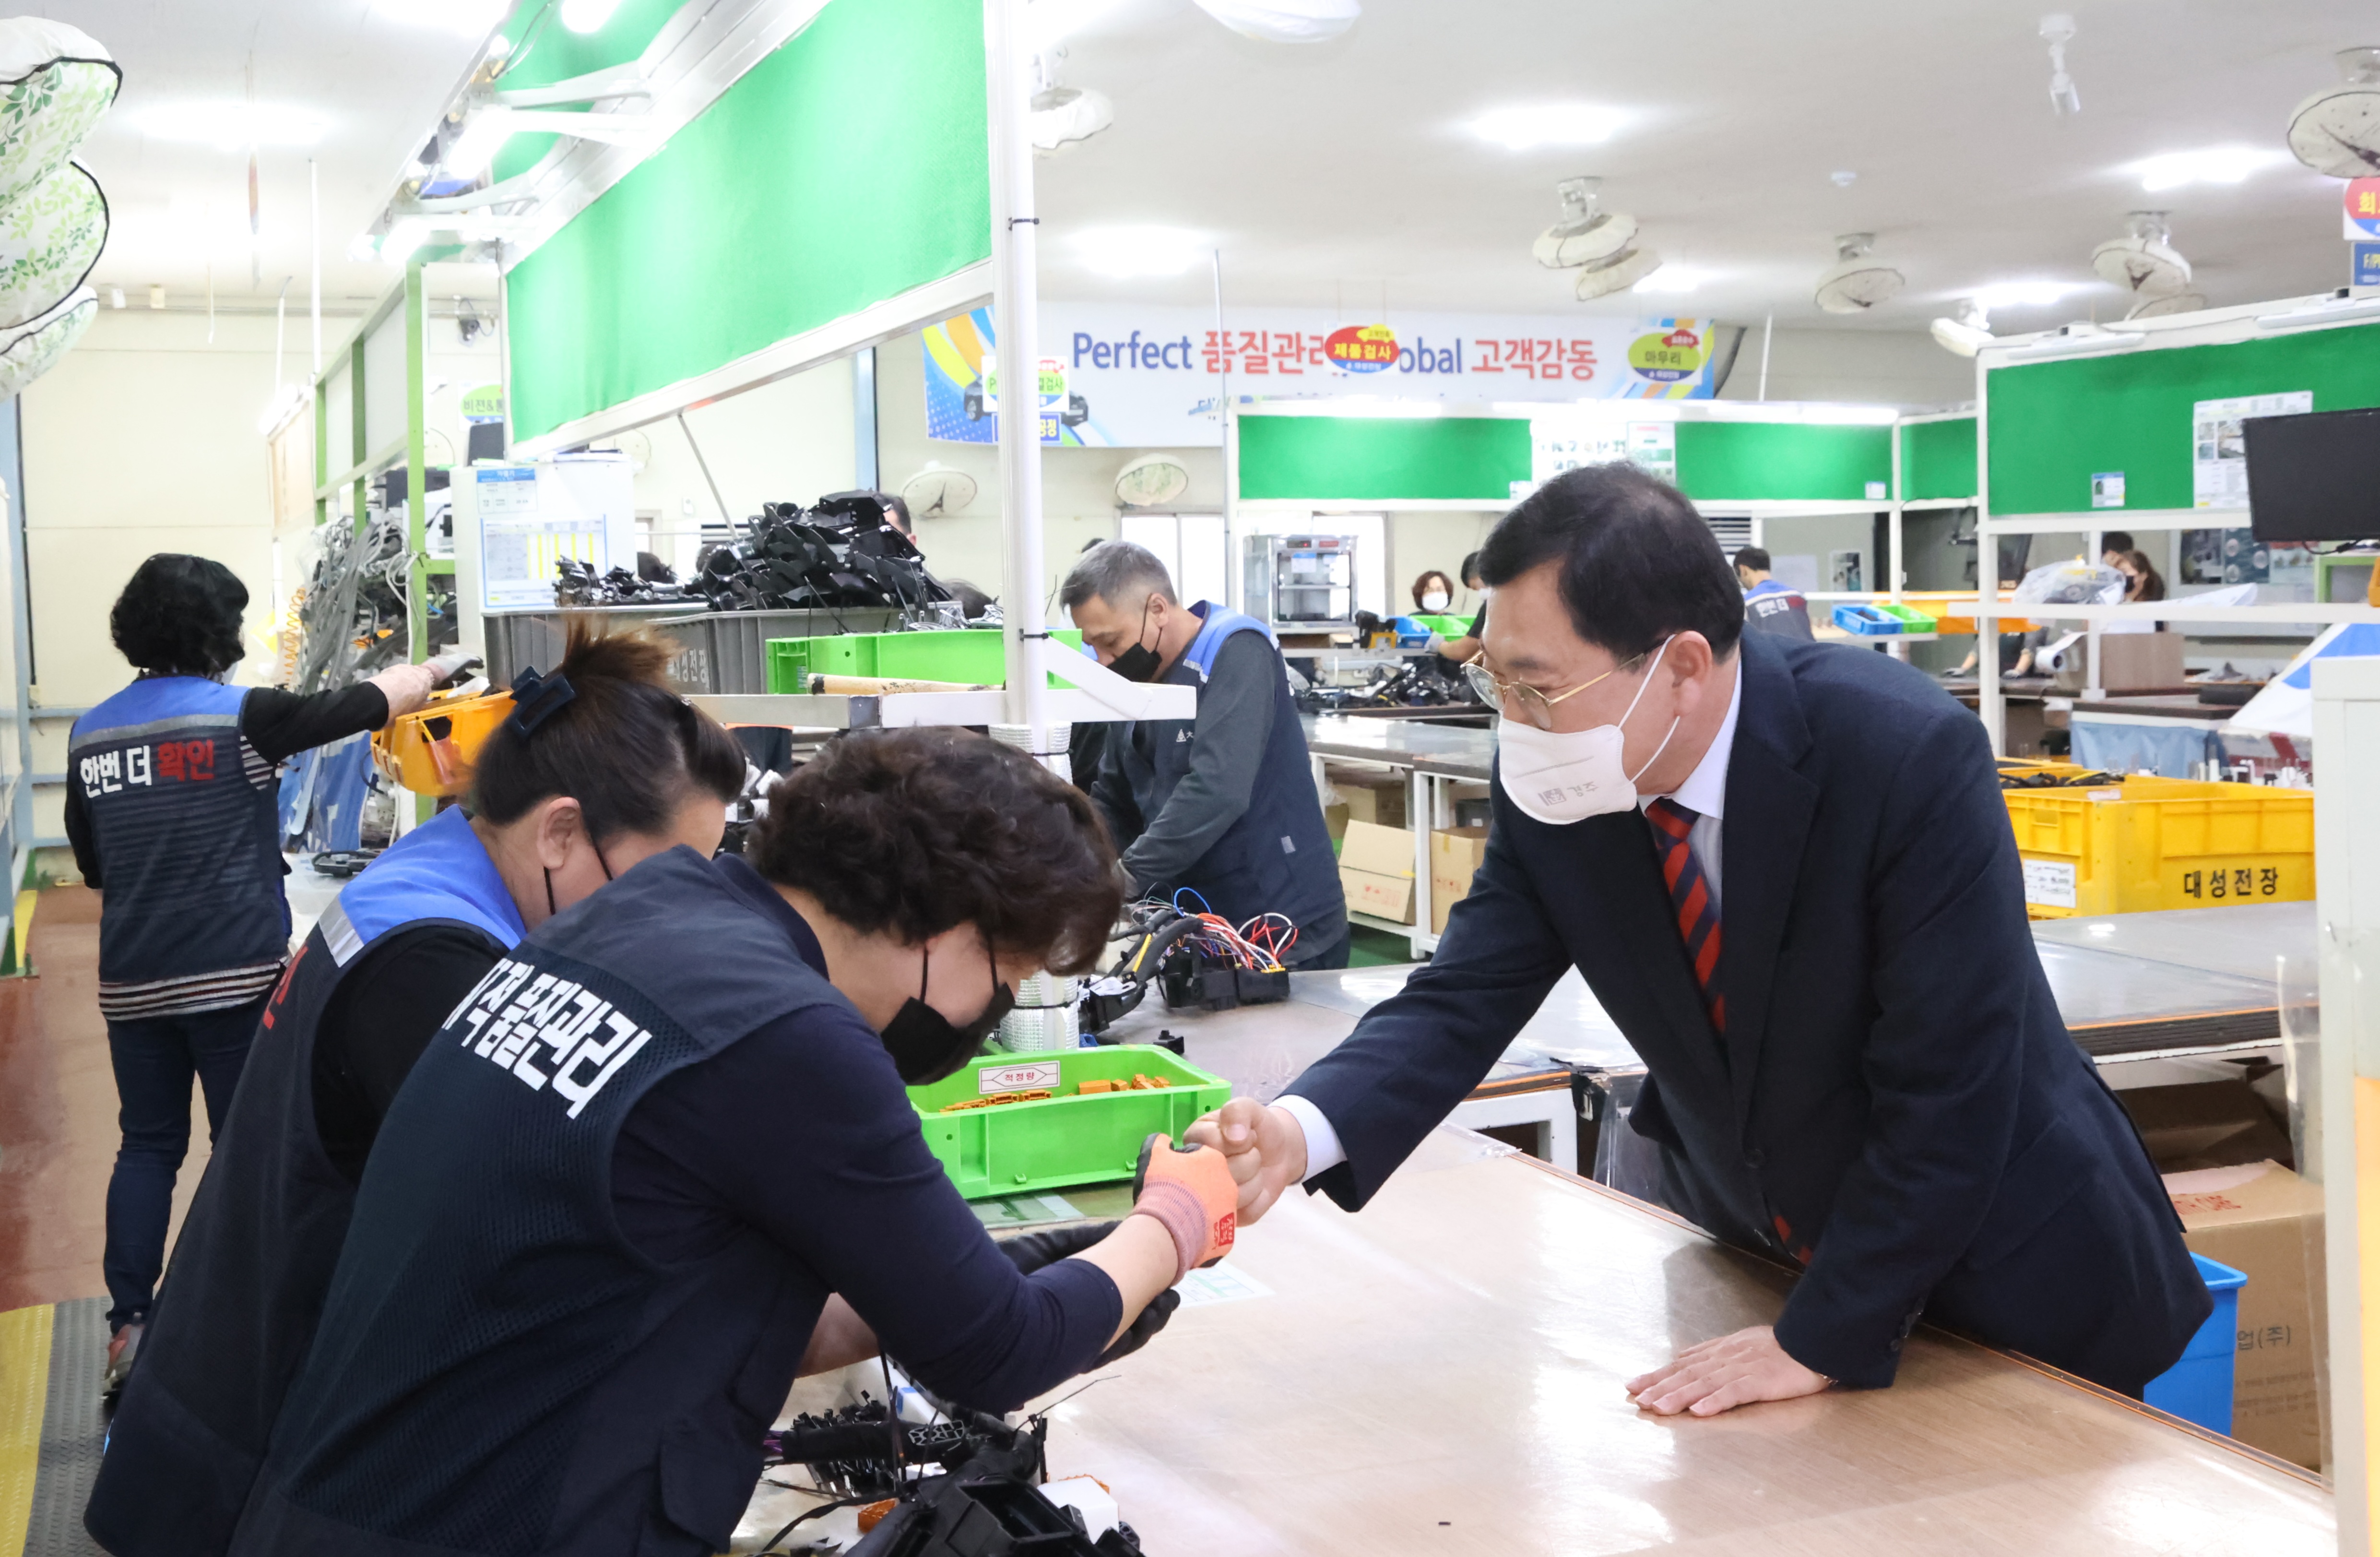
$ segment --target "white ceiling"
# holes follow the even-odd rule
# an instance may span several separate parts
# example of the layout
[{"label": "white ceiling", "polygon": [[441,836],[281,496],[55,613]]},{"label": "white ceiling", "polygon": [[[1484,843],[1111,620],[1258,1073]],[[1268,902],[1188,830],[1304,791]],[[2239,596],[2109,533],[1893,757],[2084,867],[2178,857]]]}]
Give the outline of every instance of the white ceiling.
[{"label": "white ceiling", "polygon": [[[1221,248],[1231,298],[1333,308],[1368,319],[1379,306],[1445,310],[1642,311],[1647,299],[1572,300],[1568,275],[1536,267],[1529,240],[1559,215],[1553,183],[1569,173],[1602,174],[1605,208],[1631,211],[1671,264],[1713,277],[1689,297],[1648,299],[1665,313],[1916,328],[1981,284],[2015,280],[2090,281],[2089,252],[2139,206],[2170,208],[2174,238],[2216,304],[2304,293],[2345,283],[2337,184],[2288,161],[2237,186],[2143,193],[2125,165],[2158,153],[2234,144],[2281,152],[2289,109],[2336,77],[2333,50],[2380,41],[2380,15],[2340,0],[1367,0],[1353,31],[1325,45],[1271,46],[1234,36],[1184,0],[1046,0],[1094,18],[1070,39],[1062,80],[1113,98],[1114,128],[1040,162],[1046,293],[1066,297],[1209,297],[1205,268],[1168,282],[1101,280],[1073,258],[1068,235],[1107,222],[1192,228]],[[1485,109],[1566,102],[1622,109],[1632,122],[1601,147],[1515,152],[1480,142],[1462,127]],[[1820,313],[1810,296],[1838,233],[1869,229],[1909,278],[1901,299],[1855,322]],[[2082,114],[2053,114],[2040,15],[2068,8],[2080,25],[2068,55]],[[2122,310],[2116,288],[2101,286],[2052,307],[1995,310],[2002,332]]]},{"label": "white ceiling", "polygon": [[[2088,281],[2088,251],[2141,205],[2170,208],[2175,239],[2216,304],[2315,291],[2344,280],[2335,184],[2286,161],[2239,184],[2144,195],[2125,166],[2153,154],[2228,145],[2278,151],[2289,108],[2334,77],[2333,50],[2380,40],[2380,18],[2338,0],[2068,0],[2081,29],[2068,54],[2084,112],[2054,116],[2037,21],[2048,0],[1369,0],[1351,33],[1326,45],[1270,46],[1232,35],[1187,0],[1036,0],[1087,18],[1069,39],[1063,80],[1112,97],[1114,128],[1039,164],[1049,296],[1206,301],[1207,272],[1123,281],[1093,274],[1075,258],[1075,235],[1120,223],[1184,228],[1220,248],[1233,300],[1330,307],[1358,318],[1398,310],[1674,311],[1733,320],[1914,328],[1983,284],[2020,280]],[[261,287],[252,287],[244,151],[172,143],[143,129],[152,109],[246,98],[251,56],[256,101],[319,115],[326,298],[367,298],[386,288],[392,271],[345,258],[468,68],[501,0],[79,0],[35,7],[98,36],[124,65],[125,92],[82,153],[109,193],[115,231],[93,280],[139,295],[157,281],[186,301],[212,284],[225,305],[265,305],[287,275],[297,303],[307,289],[307,149],[261,150]],[[1567,275],[1536,268],[1527,244],[1557,213],[1553,182],[1569,173],[1602,174],[1606,207],[1632,211],[1673,267],[1710,277],[1692,295],[1573,303]],[[1629,124],[1601,147],[1512,152],[1466,134],[1467,120],[1500,105],[1569,103],[1622,109]],[[1809,297],[1837,233],[1865,229],[1910,277],[1903,298],[1858,321],[1819,314]],[[2001,331],[2121,311],[2114,289],[2099,286],[2050,307],[1996,310]]]},{"label": "white ceiling", "polygon": [[[349,262],[346,247],[378,213],[409,159],[473,63],[479,47],[504,6],[472,0],[70,0],[26,8],[80,28],[110,49],[125,74],[121,94],[78,156],[99,178],[111,205],[112,236],[91,281],[123,287],[137,309],[152,284],[164,284],[176,306],[201,299],[211,278],[219,307],[268,307],[287,276],[293,313],[306,302],[310,266],[308,156],[319,161],[326,300],[370,299],[385,291],[398,273],[375,262]],[[247,149],[189,144],[152,132],[152,115],[200,105],[247,102],[253,60],[253,101],[269,109],[297,110],[320,121],[318,143],[258,149],[260,244],[249,239]]]}]

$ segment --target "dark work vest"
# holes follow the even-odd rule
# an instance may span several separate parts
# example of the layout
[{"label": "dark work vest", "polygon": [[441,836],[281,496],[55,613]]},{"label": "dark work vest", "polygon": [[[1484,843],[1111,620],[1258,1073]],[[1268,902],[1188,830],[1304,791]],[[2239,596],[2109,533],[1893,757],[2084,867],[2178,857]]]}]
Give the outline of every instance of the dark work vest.
[{"label": "dark work vest", "polygon": [[1746,629],[1775,634],[1807,641],[1815,639],[1805,597],[1798,591],[1769,578],[1755,586],[1745,596]]},{"label": "dark work vest", "polygon": [[[247,689],[189,675],[139,679],[74,722],[68,757],[80,779],[104,879],[98,975],[104,986],[177,980],[234,969],[275,967],[285,958],[290,924],[282,885],[284,869],[278,846],[277,783],[267,765],[248,763],[239,727]],[[243,993],[222,1004],[241,1004],[253,996]]]},{"label": "dark work vest", "polygon": [[[1267,911],[1284,913],[1299,929],[1298,955],[1326,951],[1346,934],[1345,902],[1304,734],[1278,649],[1269,630],[1254,618],[1203,601],[1196,609],[1205,620],[1201,631],[1161,681],[1204,688],[1218,651],[1232,636],[1254,631],[1272,648],[1274,718],[1247,809],[1180,881],[1156,883],[1151,890],[1160,896],[1189,886],[1218,914],[1236,925]],[[1144,822],[1153,822],[1190,770],[1196,733],[1194,721],[1146,721],[1125,727],[1123,757]],[[1142,767],[1136,748],[1145,740],[1148,766]]]},{"label": "dark work vest", "polygon": [[808,1342],[807,1312],[784,1250],[748,1229],[700,1258],[659,1266],[627,1242],[614,1219],[611,1165],[622,1121],[653,1085],[783,1016],[844,999],[804,962],[781,927],[689,848],[653,857],[537,931],[462,1004],[416,1066],[378,1136],[314,1345],[286,1401],[264,1472],[231,1549],[237,1555],[337,1552],[342,1557],[666,1553],[695,1557],[723,1551],[761,1471],[761,1435],[781,1407]]},{"label": "dark work vest", "polygon": [[367,949],[393,932],[430,925],[461,926],[485,937],[492,955],[507,952],[526,933],[506,887],[462,811],[452,809],[404,836],[342,891],[313,929],[268,1005],[230,1112],[181,1233],[117,1413],[84,1521],[93,1537],[117,1557],[190,1557],[225,1551],[260,1467],[285,1393],[311,1342],[353,1207],[355,1188],[324,1154],[314,1115],[312,1077],[319,1024],[346,973]]}]

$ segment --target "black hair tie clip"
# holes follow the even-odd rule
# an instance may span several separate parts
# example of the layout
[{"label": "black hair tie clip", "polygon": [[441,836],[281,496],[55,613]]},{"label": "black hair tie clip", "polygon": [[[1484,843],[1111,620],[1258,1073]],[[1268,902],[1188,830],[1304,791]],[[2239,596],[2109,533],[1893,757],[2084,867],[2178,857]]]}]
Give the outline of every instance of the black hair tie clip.
[{"label": "black hair tie clip", "polygon": [[511,683],[516,707],[508,721],[525,740],[564,706],[575,699],[576,690],[565,677],[558,674],[541,677],[533,666],[522,670]]}]

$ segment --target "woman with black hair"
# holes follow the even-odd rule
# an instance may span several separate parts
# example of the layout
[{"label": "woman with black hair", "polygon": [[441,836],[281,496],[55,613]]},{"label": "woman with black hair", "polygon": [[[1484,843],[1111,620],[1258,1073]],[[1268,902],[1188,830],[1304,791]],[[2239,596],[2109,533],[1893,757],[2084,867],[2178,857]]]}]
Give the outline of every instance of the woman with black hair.
[{"label": "woman with black hair", "polygon": [[469,800],[408,833],[344,889],[310,933],[268,1005],[246,1072],[188,1219],[116,1415],[85,1523],[115,1557],[190,1557],[225,1550],[264,1454],[286,1389],[312,1339],[369,1152],[397,1090],[448,1014],[526,933],[650,858],[683,845],[710,856],[746,772],[735,739],[670,689],[666,667],[677,646],[641,631],[602,637],[574,620],[563,663],[549,675],[528,671],[515,682],[515,710],[476,753]]},{"label": "woman with black hair", "polygon": [[1033,971],[1089,967],[1121,906],[1112,851],[1088,800],[1023,754],[965,731],[906,729],[843,736],[780,784],[743,858],[670,849],[535,931],[459,1004],[415,1069],[380,1131],[322,1318],[231,1548],[235,1553],[707,1554],[724,1551],[762,1470],[762,1437],[795,1378],[885,1350],[938,1395],[1002,1413],[1147,1337],[1173,1283],[1230,1249],[1237,1190],[1219,1154],[1150,1140],[1135,1211],[1110,1228],[1005,1259],[926,1146],[905,1086],[950,1076],[973,1055]]},{"label": "woman with black hair", "polygon": [[204,557],[160,553],[140,566],[111,610],[112,639],[138,674],[133,683],[76,720],[70,737],[64,825],[80,871],[102,897],[98,1001],[107,1026],[123,1136],[107,1194],[103,1270],[111,1298],[108,1389],[119,1387],[150,1307],[163,1257],[176,1177],[187,1150],[193,1076],[204,1095],[211,1133],[220,1129],[265,1000],[288,959],[289,918],[279,844],[277,764],[299,752],[371,729],[420,707],[432,687],[462,665],[460,656],[389,667],[364,683],[309,696],[225,684],[224,677],[243,656],[242,616],[249,592],[225,566]]}]

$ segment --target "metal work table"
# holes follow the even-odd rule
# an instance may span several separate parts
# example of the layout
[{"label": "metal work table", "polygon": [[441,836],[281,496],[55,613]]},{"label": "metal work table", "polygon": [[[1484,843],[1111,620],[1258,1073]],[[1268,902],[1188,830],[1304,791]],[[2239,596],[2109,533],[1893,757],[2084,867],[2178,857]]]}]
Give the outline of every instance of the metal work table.
[{"label": "metal work table", "polygon": [[[2329,1557],[2337,1549],[2331,1497],[2312,1475],[2032,1364],[1921,1327],[1907,1342],[1894,1387],[1749,1406],[1713,1419],[1655,1417],[1630,1405],[1622,1383],[1688,1344],[1775,1319],[1796,1273],[1728,1248],[1664,1213],[1456,1132],[1439,1132],[1358,1215],[1306,1195],[1287,1195],[1210,1275],[1234,1296],[1184,1305],[1160,1337],[1050,1413],[1050,1475],[1098,1477],[1152,1553],[1284,1557],[1358,1551],[1369,1557],[1528,1557],[1666,1550],[1755,1554],[2025,1551],[2095,1557]],[[766,1490],[744,1526],[754,1543],[811,1501]],[[833,1383],[822,1379],[797,1388],[791,1409],[828,1405]]]}]

